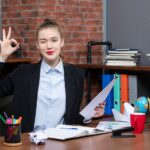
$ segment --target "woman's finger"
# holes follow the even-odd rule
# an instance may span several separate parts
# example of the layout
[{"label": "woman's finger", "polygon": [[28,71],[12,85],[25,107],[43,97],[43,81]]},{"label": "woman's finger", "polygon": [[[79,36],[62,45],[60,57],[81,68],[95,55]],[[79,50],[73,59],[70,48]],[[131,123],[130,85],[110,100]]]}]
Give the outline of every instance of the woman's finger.
[{"label": "woman's finger", "polygon": [[4,28],[3,30],[3,40],[7,39],[6,38],[6,33]]},{"label": "woman's finger", "polygon": [[11,27],[9,27],[8,33],[6,38],[9,39],[11,38]]},{"label": "woman's finger", "polygon": [[19,44],[15,39],[11,39],[11,46],[15,48],[19,48]]}]

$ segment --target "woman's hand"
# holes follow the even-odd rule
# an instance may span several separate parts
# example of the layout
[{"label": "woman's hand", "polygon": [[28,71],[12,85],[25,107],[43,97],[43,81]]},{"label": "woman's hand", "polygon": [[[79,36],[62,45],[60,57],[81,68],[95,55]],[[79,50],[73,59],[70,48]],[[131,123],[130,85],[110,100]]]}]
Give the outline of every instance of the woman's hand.
[{"label": "woman's hand", "polygon": [[19,44],[15,39],[11,39],[11,27],[9,27],[8,33],[7,35],[5,29],[3,29],[3,34],[2,32],[3,40],[0,40],[0,44],[1,48],[0,51],[1,49],[0,53],[0,56],[3,57],[4,61],[5,60],[15,51],[19,48]]},{"label": "woman's hand", "polygon": [[95,116],[94,114],[93,118],[98,118],[104,115],[105,103],[106,105],[105,101],[104,103],[98,104],[100,105],[96,107],[95,110]]}]

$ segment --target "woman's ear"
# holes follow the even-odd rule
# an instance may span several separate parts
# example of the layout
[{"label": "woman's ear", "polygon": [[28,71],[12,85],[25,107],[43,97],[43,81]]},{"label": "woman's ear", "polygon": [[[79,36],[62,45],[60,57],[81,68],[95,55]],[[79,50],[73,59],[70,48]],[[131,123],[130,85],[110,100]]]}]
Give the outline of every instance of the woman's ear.
[{"label": "woman's ear", "polygon": [[39,49],[39,45],[36,41],[36,45],[37,49]]},{"label": "woman's ear", "polygon": [[62,37],[61,43],[61,47],[65,46],[64,45],[64,39]]}]

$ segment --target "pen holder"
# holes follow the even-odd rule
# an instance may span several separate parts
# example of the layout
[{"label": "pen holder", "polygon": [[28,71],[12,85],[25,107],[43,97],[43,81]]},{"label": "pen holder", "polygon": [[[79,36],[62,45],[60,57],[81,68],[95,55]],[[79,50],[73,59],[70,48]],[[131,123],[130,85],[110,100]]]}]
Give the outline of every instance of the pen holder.
[{"label": "pen holder", "polygon": [[22,145],[21,138],[21,124],[6,124],[5,133],[4,137],[4,141],[3,144],[7,146],[18,146]]}]

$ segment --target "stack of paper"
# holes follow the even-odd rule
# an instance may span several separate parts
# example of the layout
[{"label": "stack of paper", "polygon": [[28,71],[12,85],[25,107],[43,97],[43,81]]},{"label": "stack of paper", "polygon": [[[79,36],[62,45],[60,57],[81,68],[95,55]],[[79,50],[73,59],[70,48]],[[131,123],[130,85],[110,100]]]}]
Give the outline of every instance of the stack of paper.
[{"label": "stack of paper", "polygon": [[116,110],[114,109],[112,109],[112,110],[114,117],[115,121],[100,121],[96,128],[97,129],[99,129],[105,131],[110,131],[120,129],[127,127],[130,127],[131,126],[130,121],[130,114],[134,112],[134,107],[133,107],[128,103],[124,103],[124,114],[122,114]]},{"label": "stack of paper", "polygon": [[100,121],[96,128],[97,129],[105,131],[111,131],[124,128],[126,127],[130,127],[132,125],[128,122],[124,122],[116,121]]}]

